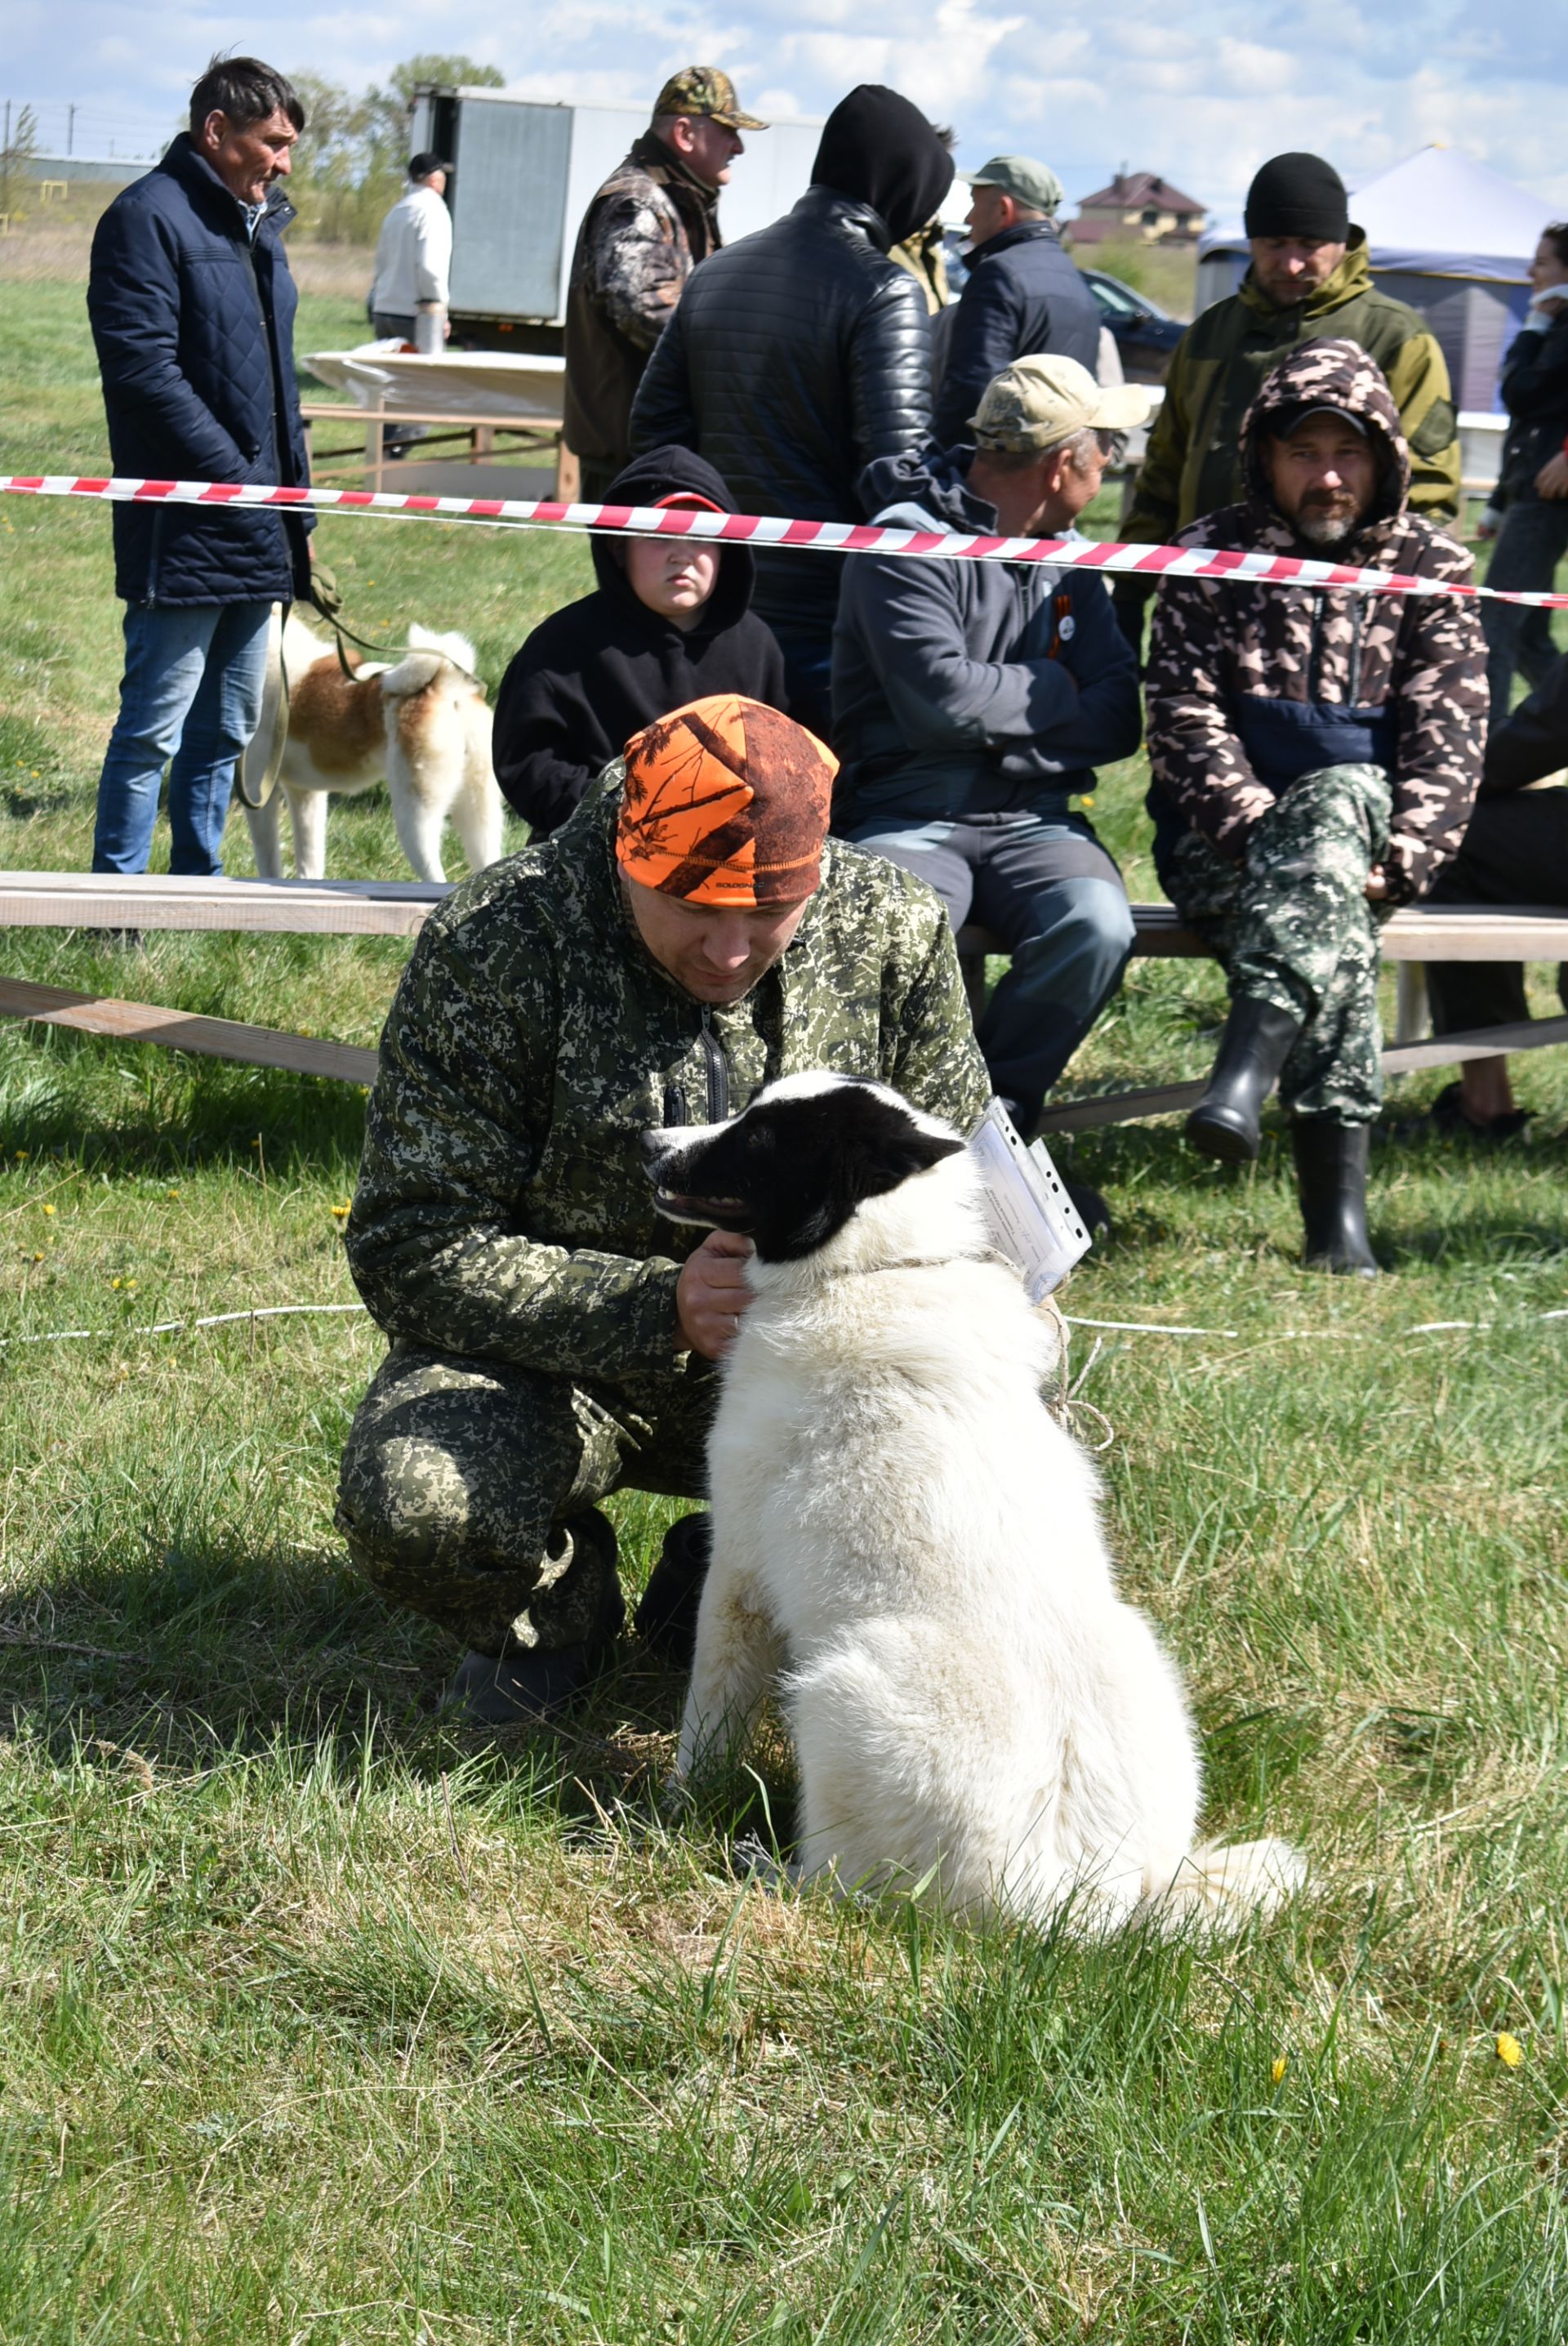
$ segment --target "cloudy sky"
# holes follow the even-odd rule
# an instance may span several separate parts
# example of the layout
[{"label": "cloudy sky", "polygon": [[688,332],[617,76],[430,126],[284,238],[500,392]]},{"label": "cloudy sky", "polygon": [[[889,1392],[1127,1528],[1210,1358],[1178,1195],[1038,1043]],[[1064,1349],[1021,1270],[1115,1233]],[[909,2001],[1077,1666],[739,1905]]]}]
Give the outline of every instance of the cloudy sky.
[{"label": "cloudy sky", "polygon": [[1033,0],[939,0],[917,34],[921,9],[893,0],[544,0],[531,12],[505,0],[372,0],[356,8],[280,0],[222,11],[156,0],[8,0],[0,47],[0,97],[36,104],[46,144],[64,139],[66,103],[76,104],[76,152],[156,152],[207,56],[218,46],[259,52],[287,70],[303,66],[357,87],[418,51],[461,50],[500,67],[514,86],[553,97],[646,99],[670,68],[699,58],[728,68],[747,106],[763,113],[820,114],[858,80],[889,81],[960,132],[960,167],[973,168],[999,148],[1029,151],[1053,162],[1074,199],[1103,183],[1122,162],[1160,172],[1214,209],[1233,210],[1256,164],[1282,148],[1307,147],[1329,155],[1353,184],[1433,140],[1459,147],[1568,212],[1568,7],[1514,0],[1315,1],[1120,0],[1076,8]]}]

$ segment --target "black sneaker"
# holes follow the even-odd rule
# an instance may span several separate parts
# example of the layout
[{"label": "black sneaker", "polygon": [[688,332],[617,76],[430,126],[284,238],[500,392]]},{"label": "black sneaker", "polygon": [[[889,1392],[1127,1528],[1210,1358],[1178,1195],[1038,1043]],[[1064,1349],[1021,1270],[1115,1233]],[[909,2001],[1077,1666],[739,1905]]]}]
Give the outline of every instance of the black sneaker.
[{"label": "black sneaker", "polygon": [[635,1614],[635,1630],[657,1660],[668,1669],[686,1671],[691,1668],[701,1594],[711,1557],[711,1516],[704,1511],[680,1517],[667,1532],[660,1556]]},{"label": "black sneaker", "polygon": [[1471,1118],[1464,1108],[1461,1085],[1454,1080],[1439,1092],[1428,1112],[1429,1123],[1446,1138],[1463,1138],[1480,1147],[1501,1147],[1522,1137],[1527,1130],[1531,1111],[1516,1109],[1479,1123]]},{"label": "black sneaker", "polygon": [[1061,1178],[1070,1201],[1093,1239],[1108,1239],[1114,1235],[1114,1226],[1109,1208],[1102,1194],[1088,1184],[1079,1182],[1063,1174]]}]

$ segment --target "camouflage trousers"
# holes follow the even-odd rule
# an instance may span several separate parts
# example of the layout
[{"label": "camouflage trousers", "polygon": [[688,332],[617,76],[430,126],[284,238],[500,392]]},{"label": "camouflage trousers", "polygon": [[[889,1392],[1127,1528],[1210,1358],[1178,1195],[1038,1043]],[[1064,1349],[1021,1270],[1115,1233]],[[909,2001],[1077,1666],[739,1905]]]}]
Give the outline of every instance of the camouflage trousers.
[{"label": "camouflage trousers", "polygon": [[1355,1124],[1374,1122],[1382,1099],[1381,1036],[1377,998],[1380,908],[1369,903],[1364,893],[1369,870],[1386,852],[1390,815],[1390,779],[1377,764],[1346,763],[1311,771],[1294,783],[1254,826],[1241,863],[1225,859],[1201,834],[1189,830],[1177,841],[1160,874],[1174,903],[1227,969],[1231,998],[1261,998],[1302,1022],[1302,1030],[1279,1077],[1280,1103],[1294,1115]]},{"label": "camouflage trousers", "polygon": [[562,1377],[476,1359],[444,1357],[396,1341],[355,1415],[343,1456],[336,1521],[357,1567],[384,1597],[441,1624],[472,1649],[498,1654],[509,1641],[550,1649],[577,1644],[600,1622],[612,1568],[596,1542],[572,1536],[572,1521],[621,1485],[695,1497],[706,1489],[705,1448],[718,1386],[708,1364],[691,1357],[663,1376],[590,1388]]}]

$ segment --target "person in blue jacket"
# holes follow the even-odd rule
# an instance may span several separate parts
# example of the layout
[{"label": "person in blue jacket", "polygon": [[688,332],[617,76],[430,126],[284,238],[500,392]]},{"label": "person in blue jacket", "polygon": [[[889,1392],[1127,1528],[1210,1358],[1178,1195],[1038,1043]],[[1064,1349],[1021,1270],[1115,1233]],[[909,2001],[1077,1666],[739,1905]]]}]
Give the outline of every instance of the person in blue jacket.
[{"label": "person in blue jacket", "polygon": [[967,223],[972,241],[965,258],[968,274],[947,335],[947,355],[935,402],[935,437],[946,448],[966,438],[969,422],[988,383],[1017,358],[1050,353],[1071,357],[1094,375],[1097,370],[1100,333],[1099,311],[1085,279],[1062,247],[1054,216],[1064,196],[1061,183],[1047,165],[1011,154],[994,158],[969,179],[974,192]]},{"label": "person in blue jacket", "polygon": [[[291,352],[296,296],[280,235],[295,213],[281,190],[305,112],[288,80],[258,59],[215,61],[192,90],[188,132],[177,138],[155,169],[122,190],[102,216],[92,246],[87,305],[98,358],[115,474],[168,480],[304,484],[310,476]],[[163,770],[168,764],[172,872],[217,874],[236,764],[260,720],[270,607],[303,593],[310,583],[306,517],[261,508],[187,506],[152,501],[116,504],[113,517],[117,594],[125,601],[125,668],[119,708],[99,783],[92,869],[132,873],[147,869]]]},{"label": "person in blue jacket", "polygon": [[[1054,566],[862,553],[847,560],[832,652],[833,736],[842,761],[833,828],[851,842],[925,878],[943,900],[955,931],[971,917],[1001,937],[1012,961],[981,1022],[978,1037],[995,1090],[1023,1134],[1033,1128],[1044,1097],[1120,982],[1135,937],[1120,872],[1071,800],[1094,790],[1095,765],[1132,756],[1143,731],[1136,670],[1101,576]],[[862,475],[860,495],[878,525],[1037,538],[1065,536],[1097,489],[1116,434],[1147,420],[1148,394],[1135,385],[1103,389],[1072,359],[1030,356],[1003,370],[988,387],[971,423],[974,445],[880,460]]]}]

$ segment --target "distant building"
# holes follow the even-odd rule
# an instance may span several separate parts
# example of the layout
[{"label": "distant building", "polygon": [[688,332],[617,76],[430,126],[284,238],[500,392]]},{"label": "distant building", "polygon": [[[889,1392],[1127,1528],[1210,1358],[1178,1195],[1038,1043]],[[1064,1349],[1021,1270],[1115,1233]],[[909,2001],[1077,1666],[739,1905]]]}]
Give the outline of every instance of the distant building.
[{"label": "distant building", "polygon": [[1081,199],[1078,216],[1065,228],[1068,240],[1076,250],[1105,242],[1196,243],[1204,224],[1205,208],[1155,173],[1127,172],[1125,167],[1107,187]]},{"label": "distant building", "polygon": [[125,186],[145,176],[158,159],[156,156],[138,159],[34,153],[21,159],[17,166],[18,175],[32,180],[70,183],[92,182]]}]

